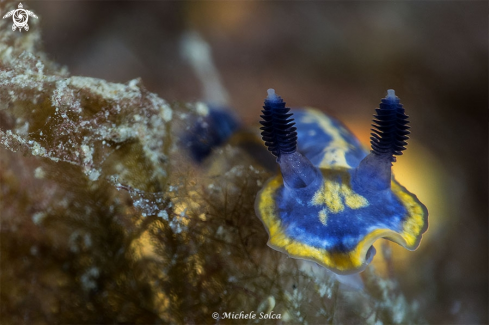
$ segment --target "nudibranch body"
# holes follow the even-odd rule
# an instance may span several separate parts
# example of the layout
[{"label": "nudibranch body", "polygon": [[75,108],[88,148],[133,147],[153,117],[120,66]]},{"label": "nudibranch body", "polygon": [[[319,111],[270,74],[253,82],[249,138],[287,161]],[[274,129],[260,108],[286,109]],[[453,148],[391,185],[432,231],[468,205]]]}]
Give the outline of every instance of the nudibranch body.
[{"label": "nudibranch body", "polygon": [[277,159],[282,174],[269,180],[256,197],[256,212],[270,235],[269,246],[294,258],[311,260],[339,274],[351,274],[364,270],[375,254],[373,243],[380,238],[387,238],[411,250],[416,249],[428,225],[426,208],[416,197],[397,182],[391,174],[391,167],[396,155],[402,154],[408,134],[407,117],[393,90],[389,90],[376,112],[371,140],[372,149],[370,153],[364,148],[356,137],[339,121],[313,109],[293,110],[286,108],[283,100],[270,88],[264,107],[262,118],[262,138],[268,148]]}]

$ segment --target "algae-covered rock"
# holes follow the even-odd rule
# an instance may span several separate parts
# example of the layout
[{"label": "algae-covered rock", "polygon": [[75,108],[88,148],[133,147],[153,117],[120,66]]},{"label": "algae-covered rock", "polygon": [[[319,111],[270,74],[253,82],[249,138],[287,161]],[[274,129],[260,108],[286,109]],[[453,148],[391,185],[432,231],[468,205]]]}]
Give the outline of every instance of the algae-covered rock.
[{"label": "algae-covered rock", "polygon": [[[87,77],[71,76],[67,70],[50,61],[39,49],[39,27],[35,26],[27,33],[1,32],[0,37],[0,197],[1,321],[6,324],[107,323],[145,324],[280,323],[420,323],[415,304],[407,302],[394,279],[383,279],[371,268],[360,278],[339,280],[333,274],[312,263],[290,259],[266,247],[267,235],[254,211],[254,197],[270,174],[262,168],[244,151],[230,144],[215,151],[207,167],[195,168],[175,146],[171,128],[186,123],[185,116],[193,113],[192,105],[172,105],[146,89],[139,78],[122,84]],[[0,30],[7,30],[5,21],[0,21]]]}]

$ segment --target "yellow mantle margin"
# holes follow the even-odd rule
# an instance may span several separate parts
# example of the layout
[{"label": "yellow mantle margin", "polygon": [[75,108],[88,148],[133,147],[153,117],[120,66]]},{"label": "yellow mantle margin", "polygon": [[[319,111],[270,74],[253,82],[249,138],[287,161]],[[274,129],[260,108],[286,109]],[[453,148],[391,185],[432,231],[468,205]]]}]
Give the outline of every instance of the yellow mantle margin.
[{"label": "yellow mantle margin", "polygon": [[377,229],[371,232],[362,239],[358,244],[355,249],[347,253],[331,252],[298,242],[286,235],[278,217],[274,197],[277,190],[282,186],[283,182],[281,174],[269,180],[262,190],[257,194],[256,209],[259,217],[265,225],[270,237],[268,245],[277,250],[286,253],[290,256],[296,258],[311,260],[341,274],[346,274],[360,272],[367,266],[366,259],[367,251],[378,238],[387,238],[410,250],[414,250],[418,247],[422,234],[427,230],[427,210],[419,201],[415,195],[410,193],[396,181],[392,179],[391,188],[393,192],[407,209],[408,217],[404,223],[402,232],[398,233],[390,229]]}]

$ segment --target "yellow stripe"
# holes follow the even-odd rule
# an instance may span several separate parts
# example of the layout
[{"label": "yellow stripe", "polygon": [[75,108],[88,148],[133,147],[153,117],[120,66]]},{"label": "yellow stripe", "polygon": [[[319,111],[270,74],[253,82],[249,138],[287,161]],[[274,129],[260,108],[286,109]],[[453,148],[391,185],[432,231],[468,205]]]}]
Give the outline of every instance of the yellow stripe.
[{"label": "yellow stripe", "polygon": [[301,121],[304,123],[316,123],[324,132],[332,137],[332,138],[328,145],[322,152],[323,157],[319,167],[331,166],[344,167],[351,167],[346,160],[346,153],[349,149],[349,144],[341,134],[338,128],[334,126],[330,118],[323,113],[314,109],[306,108],[305,110],[309,115],[304,116]]}]

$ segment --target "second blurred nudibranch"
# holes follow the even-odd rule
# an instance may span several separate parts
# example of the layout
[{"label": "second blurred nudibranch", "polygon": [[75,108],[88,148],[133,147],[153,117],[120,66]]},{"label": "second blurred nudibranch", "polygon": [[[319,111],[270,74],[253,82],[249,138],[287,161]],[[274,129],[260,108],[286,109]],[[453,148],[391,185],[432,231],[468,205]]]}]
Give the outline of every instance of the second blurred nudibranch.
[{"label": "second blurred nudibranch", "polygon": [[339,274],[352,274],[364,270],[375,254],[373,243],[380,238],[387,238],[411,250],[416,249],[428,225],[426,208],[417,198],[398,183],[391,174],[391,167],[396,155],[401,155],[407,144],[408,122],[403,108],[393,90],[389,90],[376,112],[371,137],[371,152],[367,152],[354,135],[340,121],[314,110],[289,110],[280,96],[276,95],[274,89],[269,89],[262,111],[262,138],[269,150],[277,159],[281,173],[268,181],[256,198],[256,212],[270,235],[269,246],[295,258],[311,260]]},{"label": "second blurred nudibranch", "polygon": [[214,105],[210,105],[198,102],[196,110],[199,114],[191,118],[190,126],[181,137],[181,142],[183,146],[187,151],[195,162],[200,163],[211,154],[213,149],[222,145],[238,130],[240,126],[234,114],[225,108]]}]

